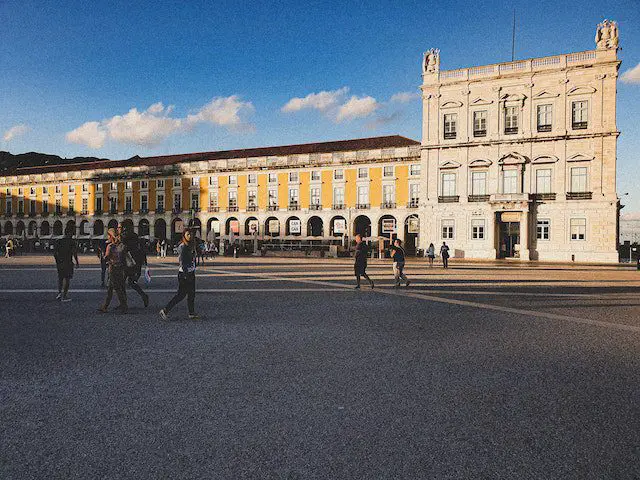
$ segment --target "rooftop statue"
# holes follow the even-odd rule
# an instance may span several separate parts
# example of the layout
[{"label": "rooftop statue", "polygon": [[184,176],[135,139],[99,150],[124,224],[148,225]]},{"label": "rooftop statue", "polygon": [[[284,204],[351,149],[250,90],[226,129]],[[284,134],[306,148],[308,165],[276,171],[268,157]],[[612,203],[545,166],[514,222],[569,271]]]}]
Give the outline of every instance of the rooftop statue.
[{"label": "rooftop statue", "polygon": [[439,71],[440,64],[439,49],[433,48],[424,53],[423,60],[423,73],[435,73]]},{"label": "rooftop statue", "polygon": [[618,32],[618,27],[616,22],[605,19],[605,20],[598,25],[595,39],[596,45],[598,50],[609,49],[613,49],[618,48],[619,43]]}]

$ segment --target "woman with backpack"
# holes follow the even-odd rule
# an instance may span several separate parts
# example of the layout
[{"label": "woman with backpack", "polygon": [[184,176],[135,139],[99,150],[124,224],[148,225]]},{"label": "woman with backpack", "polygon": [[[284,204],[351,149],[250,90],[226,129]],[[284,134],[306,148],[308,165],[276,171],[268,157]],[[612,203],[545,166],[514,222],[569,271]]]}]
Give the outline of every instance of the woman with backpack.
[{"label": "woman with backpack", "polygon": [[177,249],[178,253],[179,266],[178,273],[178,291],[163,309],[159,312],[162,319],[169,320],[169,313],[173,307],[187,297],[187,302],[189,315],[189,319],[195,320],[201,318],[195,312],[195,308],[194,304],[195,298],[195,287],[196,253],[194,244],[195,236],[189,229],[184,229],[182,236],[181,241]]}]

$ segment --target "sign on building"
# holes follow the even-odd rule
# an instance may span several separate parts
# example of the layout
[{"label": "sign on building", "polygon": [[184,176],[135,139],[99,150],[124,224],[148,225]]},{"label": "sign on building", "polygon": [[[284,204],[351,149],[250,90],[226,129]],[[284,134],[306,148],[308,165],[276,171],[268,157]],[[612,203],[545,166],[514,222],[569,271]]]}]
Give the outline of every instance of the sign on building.
[{"label": "sign on building", "polygon": [[408,233],[416,234],[419,233],[419,219],[414,217],[408,219],[408,227],[407,229]]},{"label": "sign on building", "polygon": [[184,230],[184,222],[181,220],[177,220],[176,222],[175,220],[174,228],[176,233],[182,233]]},{"label": "sign on building", "polygon": [[301,232],[301,220],[297,219],[293,219],[289,221],[289,230],[290,234],[300,234]]},{"label": "sign on building", "polygon": [[382,219],[382,233],[395,233],[396,231],[396,220],[394,219]]},{"label": "sign on building", "polygon": [[248,222],[249,228],[249,232],[252,234],[254,234],[258,232],[258,220],[251,220]]},{"label": "sign on building", "polygon": [[346,233],[346,220],[344,219],[337,219],[335,220],[334,221],[334,226],[333,230],[335,234],[342,234]]},{"label": "sign on building", "polygon": [[280,223],[279,220],[275,219],[269,221],[269,233],[273,235],[274,234],[279,234],[280,227]]},{"label": "sign on building", "polygon": [[230,227],[230,231],[235,234],[238,234],[239,232],[239,221],[237,220],[232,220],[229,225]]}]

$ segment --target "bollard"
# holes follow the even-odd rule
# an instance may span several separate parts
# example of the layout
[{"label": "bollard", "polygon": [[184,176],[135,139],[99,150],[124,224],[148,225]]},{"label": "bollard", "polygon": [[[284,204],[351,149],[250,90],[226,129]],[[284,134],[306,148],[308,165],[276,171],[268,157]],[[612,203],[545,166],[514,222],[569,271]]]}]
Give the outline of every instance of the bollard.
[{"label": "bollard", "polygon": [[575,256],[573,253],[571,256],[571,261],[574,262],[575,260]]}]

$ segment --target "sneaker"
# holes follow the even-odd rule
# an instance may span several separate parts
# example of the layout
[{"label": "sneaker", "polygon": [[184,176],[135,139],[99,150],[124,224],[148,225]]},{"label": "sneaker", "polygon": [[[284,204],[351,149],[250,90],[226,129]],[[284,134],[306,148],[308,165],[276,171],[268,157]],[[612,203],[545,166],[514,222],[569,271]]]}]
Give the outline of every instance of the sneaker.
[{"label": "sneaker", "polygon": [[199,320],[200,318],[200,316],[198,314],[194,313],[193,314],[189,314],[189,316],[188,316],[190,320]]},{"label": "sneaker", "polygon": [[407,279],[405,286],[405,287],[409,287],[409,286],[411,282],[408,280]]},{"label": "sneaker", "polygon": [[145,294],[144,298],[143,296],[143,300],[144,306],[145,308],[149,306],[149,295],[147,294]]},{"label": "sneaker", "polygon": [[71,302],[72,299],[68,297],[63,297],[61,300],[61,302]]},{"label": "sneaker", "polygon": [[169,320],[168,314],[165,309],[161,309],[159,312],[160,315],[163,320]]},{"label": "sneaker", "polygon": [[360,285],[357,285],[353,288],[357,289],[360,289]]},{"label": "sneaker", "polygon": [[58,293],[56,297],[56,300],[60,301],[61,299],[62,301],[62,293]]},{"label": "sneaker", "polygon": [[370,286],[372,290],[373,288],[374,290],[374,284],[372,281]]}]

